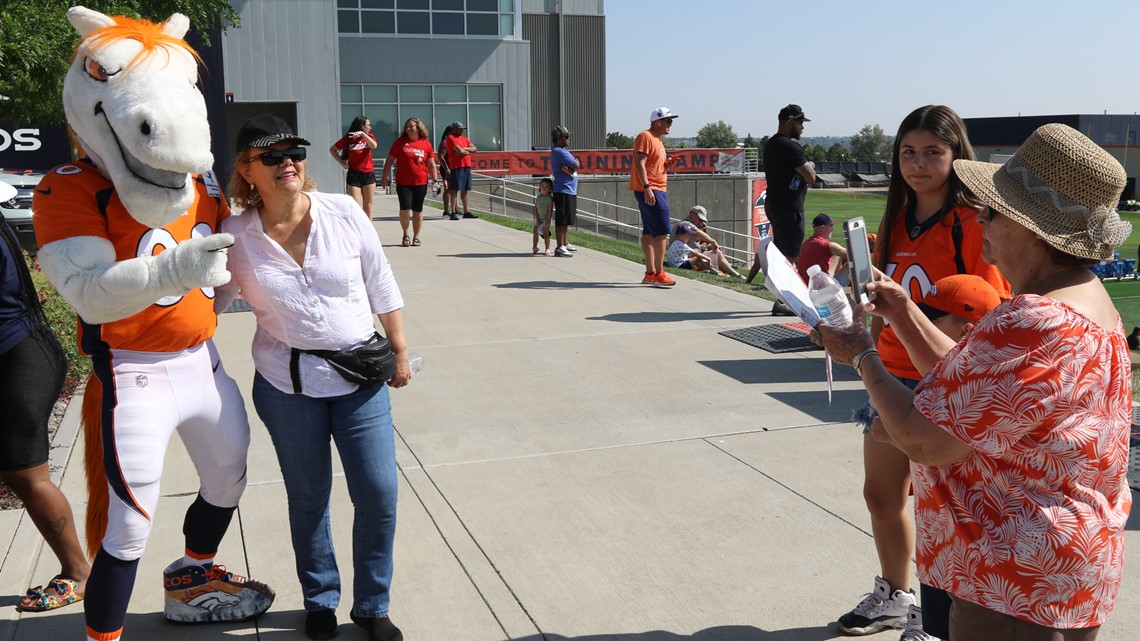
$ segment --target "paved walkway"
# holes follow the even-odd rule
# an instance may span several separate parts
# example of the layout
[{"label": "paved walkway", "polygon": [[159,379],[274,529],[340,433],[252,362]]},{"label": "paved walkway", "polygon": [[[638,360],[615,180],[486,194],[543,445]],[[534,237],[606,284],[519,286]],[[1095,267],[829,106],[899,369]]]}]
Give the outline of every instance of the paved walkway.
[{"label": "paved walkway", "polygon": [[[587,249],[568,259],[530,256],[530,235],[477,220],[446,221],[430,215],[420,248],[400,248],[394,196],[378,196],[376,223],[406,299],[405,319],[410,346],[427,360],[411,386],[393,392],[401,491],[392,615],[410,641],[820,641],[839,638],[831,623],[869,589],[877,567],[861,492],[861,437],[847,417],[865,397],[851,370],[839,368],[834,403],[828,407],[820,352],[775,355],[717,335],[720,330],[784,321],[769,315],[766,301],[682,278],[672,291],[641,286],[641,266]],[[216,339],[228,370],[246,394],[253,430],[248,490],[220,553],[221,562],[272,584],[279,594],[272,611],[250,624],[184,627],[163,622],[159,572],[182,551],[181,520],[198,487],[183,447],[176,440],[168,454],[157,521],[128,615],[125,639],[304,639],[301,601],[288,536],[284,490],[268,436],[248,400],[253,371],[249,348],[254,326],[251,313],[224,314]],[[0,640],[81,639],[82,607],[20,617],[14,596],[59,570],[20,510],[0,514]],[[1132,639],[1140,626],[1140,526],[1131,523],[1123,597],[1101,640]],[[82,517],[84,491],[78,441],[69,460],[80,405],[76,398],[55,441],[63,487]],[[342,569],[351,568],[351,506],[341,477],[336,483],[333,525]],[[342,627],[341,639],[365,639],[352,624]],[[344,591],[351,594],[351,571],[344,572]],[[346,622],[350,602],[338,610]]]}]

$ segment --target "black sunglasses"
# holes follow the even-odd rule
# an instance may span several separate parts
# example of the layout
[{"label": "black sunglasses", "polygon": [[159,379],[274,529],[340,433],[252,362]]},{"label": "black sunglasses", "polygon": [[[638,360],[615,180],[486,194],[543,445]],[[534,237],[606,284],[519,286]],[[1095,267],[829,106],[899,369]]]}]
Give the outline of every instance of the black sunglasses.
[{"label": "black sunglasses", "polygon": [[300,162],[305,160],[307,156],[307,150],[303,147],[295,147],[285,150],[271,150],[260,154],[250,159],[250,163],[255,158],[260,160],[264,166],[276,166],[281,164],[284,160],[287,157],[295,163]]}]

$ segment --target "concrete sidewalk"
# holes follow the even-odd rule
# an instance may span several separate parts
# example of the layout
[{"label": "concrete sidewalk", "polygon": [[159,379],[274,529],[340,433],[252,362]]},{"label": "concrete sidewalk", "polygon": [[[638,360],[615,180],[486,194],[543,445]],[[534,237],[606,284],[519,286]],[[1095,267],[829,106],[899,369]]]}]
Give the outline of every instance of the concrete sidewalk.
[{"label": "concrete sidewalk", "polygon": [[[405,297],[404,319],[409,343],[427,362],[410,386],[392,393],[402,483],[391,616],[410,641],[604,641],[818,641],[841,638],[831,623],[867,592],[878,569],[862,494],[861,434],[849,421],[850,411],[866,398],[851,370],[837,367],[835,400],[828,406],[821,352],[774,355],[716,334],[726,329],[778,322],[766,301],[683,278],[671,291],[642,286],[640,265],[585,249],[567,259],[530,255],[530,234],[475,220],[447,221],[429,209],[419,248],[401,248],[395,197],[377,194],[376,225]],[[161,568],[182,553],[181,516],[196,494],[197,479],[178,440],[167,455],[160,509],[128,614],[125,639],[304,639],[302,606],[287,526],[285,494],[271,443],[248,398],[254,369],[249,350],[255,322],[248,312],[222,316],[216,339],[227,369],[246,395],[253,432],[247,492],[218,558],[234,570],[268,582],[279,593],[274,607],[254,623],[187,628],[162,620]],[[18,614],[13,607],[27,586],[46,582],[59,568],[22,511],[0,512],[0,640],[82,639],[82,605],[46,614]],[[1140,523],[1132,519],[1123,592],[1101,640],[1132,639],[1140,627]],[[82,522],[85,494],[79,440],[68,464],[80,402],[75,398],[56,441],[63,487]],[[351,508],[343,478],[336,479],[333,520],[345,597],[337,615],[346,624],[351,603]],[[366,638],[350,623],[341,626],[341,639]]]}]

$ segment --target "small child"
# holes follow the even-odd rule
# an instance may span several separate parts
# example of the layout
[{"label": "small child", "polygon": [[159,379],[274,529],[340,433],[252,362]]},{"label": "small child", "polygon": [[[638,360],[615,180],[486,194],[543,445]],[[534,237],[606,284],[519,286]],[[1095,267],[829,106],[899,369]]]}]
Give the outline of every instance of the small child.
[{"label": "small child", "polygon": [[533,213],[534,217],[533,238],[533,254],[538,255],[540,251],[538,245],[538,240],[541,235],[545,244],[545,256],[553,256],[550,246],[550,225],[553,214],[553,181],[549,178],[542,178],[539,184],[540,193],[536,198]]}]

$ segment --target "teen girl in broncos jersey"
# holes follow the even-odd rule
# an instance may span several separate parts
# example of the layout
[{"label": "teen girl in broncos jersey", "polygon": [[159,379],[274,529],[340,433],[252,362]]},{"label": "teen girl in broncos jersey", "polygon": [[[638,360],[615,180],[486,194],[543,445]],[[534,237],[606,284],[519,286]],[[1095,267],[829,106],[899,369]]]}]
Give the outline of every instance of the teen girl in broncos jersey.
[{"label": "teen girl in broncos jersey", "polygon": [[[953,110],[944,106],[924,106],[910,113],[901,124],[894,143],[892,174],[885,213],[877,237],[876,266],[909,292],[912,299],[919,302],[934,282],[946,276],[964,273],[979,275],[992,284],[1003,298],[1009,298],[1010,285],[995,267],[982,261],[982,228],[976,219],[977,210],[952,170],[953,160],[974,158],[963,122]],[[911,477],[909,460],[902,451],[868,437],[864,440],[864,497],[871,516],[873,533],[882,573],[870,594],[839,620],[838,628],[845,634],[862,635],[907,626],[910,613],[911,629],[903,631],[904,640],[948,638],[949,598],[923,586],[923,606],[927,606],[925,634],[921,630],[923,619],[910,586],[910,560],[915,544],[914,520],[907,506]],[[881,358],[888,371],[913,388],[921,377],[895,333],[876,316],[871,327]],[[869,405],[855,416],[868,432],[875,411]],[[947,604],[939,608],[939,595]]]}]

